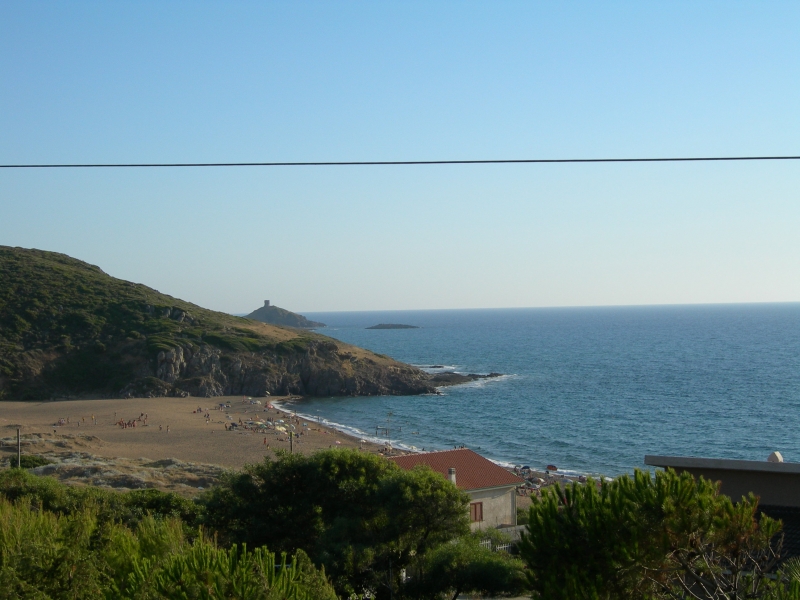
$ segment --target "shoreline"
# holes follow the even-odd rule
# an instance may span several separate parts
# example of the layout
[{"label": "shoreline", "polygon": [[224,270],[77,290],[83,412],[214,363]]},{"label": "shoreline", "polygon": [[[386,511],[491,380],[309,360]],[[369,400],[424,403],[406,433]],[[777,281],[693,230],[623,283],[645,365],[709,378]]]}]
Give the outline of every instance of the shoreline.
[{"label": "shoreline", "polygon": [[[156,460],[173,459],[236,469],[275,456],[275,451],[291,449],[287,434],[291,426],[297,435],[290,444],[294,452],[305,454],[334,447],[351,448],[382,455],[384,446],[339,431],[333,427],[299,416],[295,418],[291,411],[267,407],[266,403],[286,401],[288,397],[261,399],[237,396],[208,398],[152,398],[0,402],[0,458],[16,453],[16,428],[20,427],[23,442],[34,439],[55,451],[72,452],[79,451],[103,457]],[[284,432],[274,429],[275,424],[284,427]],[[230,407],[219,407],[228,402]]]},{"label": "shoreline", "polygon": [[[446,450],[450,448],[424,450],[394,441],[387,447],[386,440],[358,434],[359,429],[325,419],[318,420],[287,405],[298,397],[255,398],[237,396],[208,398],[153,398],[0,402],[0,464],[5,467],[16,457],[16,428],[20,427],[24,454],[42,455],[55,464],[37,468],[36,474],[53,476],[65,483],[127,489],[158,488],[191,496],[212,485],[215,477],[225,471],[273,459],[278,451],[291,451],[287,433],[291,426],[298,435],[292,442],[292,451],[305,455],[329,448],[348,448],[383,456],[392,456]],[[521,497],[537,493],[539,487],[582,480],[583,476],[577,473],[558,471],[549,474],[537,469],[521,475],[533,483]],[[486,457],[513,473],[515,466]],[[265,429],[270,424],[284,430]]]},{"label": "shoreline", "polygon": [[[288,413],[295,414],[310,421],[317,422],[355,440],[363,439],[372,444],[384,447],[388,441],[395,454],[419,454],[433,452],[447,451],[452,448],[421,448],[396,440],[387,440],[365,433],[357,427],[333,421],[322,416],[321,421],[317,421],[318,417],[299,411],[293,410],[283,403],[301,401],[302,397],[293,396],[277,401],[279,409]],[[602,474],[583,473],[569,469],[559,469],[550,473],[545,469],[535,469],[528,469],[532,477],[548,480],[552,483],[559,481],[585,481],[588,477],[597,480],[610,478]],[[481,451],[475,450],[488,460],[511,472],[519,472],[522,466],[527,465],[529,461],[521,461],[515,464],[485,456]],[[472,449],[469,445],[464,447]]]},{"label": "shoreline", "polygon": [[285,400],[277,401],[273,403],[277,409],[288,414],[296,415],[310,422],[315,422],[320,426],[324,426],[337,431],[342,435],[350,438],[356,441],[365,440],[366,443],[381,447],[391,447],[395,452],[394,456],[398,453],[405,454],[413,454],[436,451],[417,448],[416,446],[405,444],[398,440],[384,439],[365,433],[357,427],[333,421],[327,418],[321,418],[305,413],[292,410],[284,405],[284,402],[290,402],[299,400],[302,398],[290,397]]}]

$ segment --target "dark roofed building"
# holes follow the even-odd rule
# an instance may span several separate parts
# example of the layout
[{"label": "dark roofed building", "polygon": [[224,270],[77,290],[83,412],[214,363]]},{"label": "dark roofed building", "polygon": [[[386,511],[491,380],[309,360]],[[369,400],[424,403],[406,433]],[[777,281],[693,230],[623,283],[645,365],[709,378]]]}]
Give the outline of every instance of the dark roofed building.
[{"label": "dark roofed building", "polygon": [[491,528],[516,526],[516,487],[524,481],[520,478],[473,451],[468,449],[458,449],[445,451],[408,455],[388,458],[404,469],[409,470],[418,465],[426,465],[451,481],[470,496],[470,517],[473,530]]}]

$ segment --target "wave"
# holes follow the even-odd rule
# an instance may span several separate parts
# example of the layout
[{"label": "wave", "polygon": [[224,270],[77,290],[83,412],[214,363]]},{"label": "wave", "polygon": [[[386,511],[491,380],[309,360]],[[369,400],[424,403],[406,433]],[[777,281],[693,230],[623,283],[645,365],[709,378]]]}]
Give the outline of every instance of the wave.
[{"label": "wave", "polygon": [[505,374],[499,376],[487,378],[479,379],[469,382],[461,384],[456,384],[460,387],[466,387],[481,388],[493,383],[502,381],[506,381],[519,378],[520,376],[516,374]]},{"label": "wave", "polygon": [[272,402],[273,407],[285,412],[294,414],[312,423],[318,423],[357,439],[380,445],[385,445],[388,443],[392,448],[412,452],[419,453],[423,450],[413,445],[407,444],[399,440],[371,435],[356,427],[308,414],[296,411],[285,404],[291,404],[291,402],[286,403]]},{"label": "wave", "polygon": [[[270,403],[276,408],[284,412],[293,414],[312,423],[317,423],[357,439],[382,446],[388,444],[394,449],[412,453],[422,453],[446,451],[452,448],[421,447],[395,439],[372,435],[356,427],[294,410],[292,401],[284,402],[274,402]],[[495,464],[507,470],[512,470],[518,466],[528,465],[531,461],[524,461],[510,462],[485,456],[476,449],[466,447],[474,450]],[[555,473],[569,477],[587,476],[586,477],[602,478],[603,475],[567,469],[560,469]]]},{"label": "wave", "polygon": [[458,372],[459,365],[442,365],[438,364],[430,365],[416,364],[412,364],[412,366],[416,367],[426,372],[430,373],[453,372]]}]

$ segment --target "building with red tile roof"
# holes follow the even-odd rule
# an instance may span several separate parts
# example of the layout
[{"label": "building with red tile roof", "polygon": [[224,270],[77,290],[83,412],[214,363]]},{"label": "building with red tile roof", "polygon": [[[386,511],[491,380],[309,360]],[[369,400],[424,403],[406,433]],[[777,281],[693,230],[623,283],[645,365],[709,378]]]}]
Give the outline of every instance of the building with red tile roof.
[{"label": "building with red tile roof", "polygon": [[409,470],[419,465],[425,465],[449,479],[470,496],[470,518],[473,530],[495,527],[508,527],[516,525],[516,487],[523,483],[522,479],[469,449],[451,450],[408,455],[388,458],[404,469]]}]

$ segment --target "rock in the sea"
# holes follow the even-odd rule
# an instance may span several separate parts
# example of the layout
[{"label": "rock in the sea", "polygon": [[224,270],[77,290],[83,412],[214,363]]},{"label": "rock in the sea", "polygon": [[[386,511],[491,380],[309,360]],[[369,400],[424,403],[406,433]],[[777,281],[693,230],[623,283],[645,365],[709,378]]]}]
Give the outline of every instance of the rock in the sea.
[{"label": "rock in the sea", "polygon": [[435,386],[439,387],[446,386],[463,384],[478,380],[500,377],[502,374],[493,372],[488,374],[464,374],[452,372],[444,372],[430,375],[429,381]]}]

